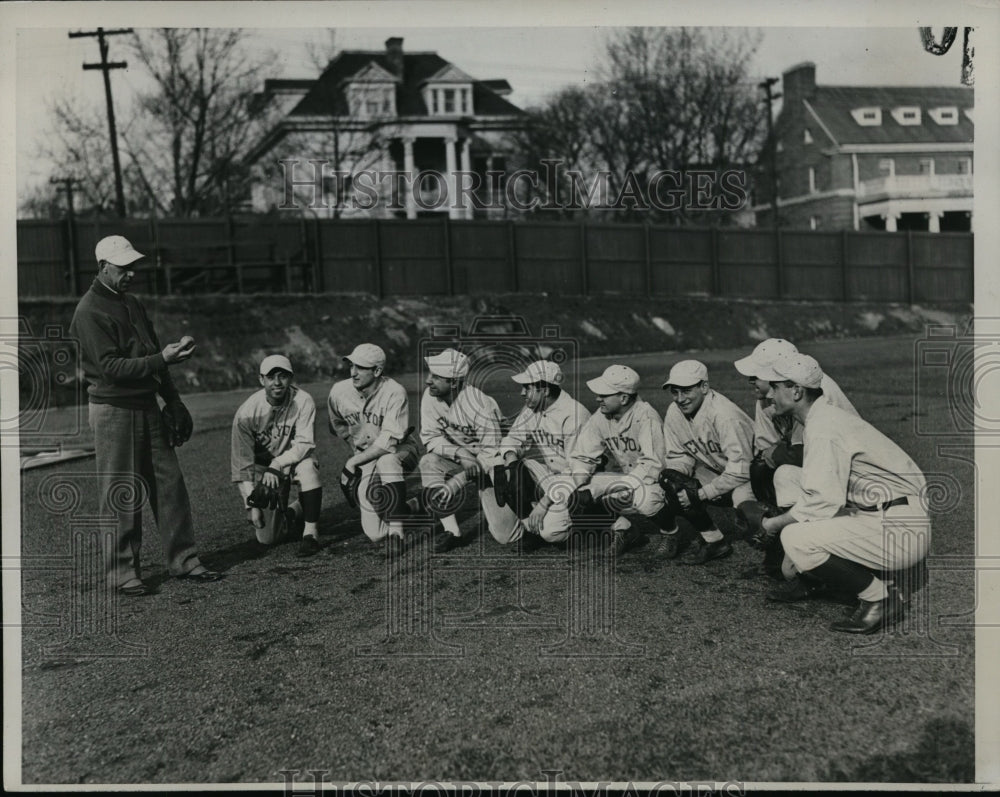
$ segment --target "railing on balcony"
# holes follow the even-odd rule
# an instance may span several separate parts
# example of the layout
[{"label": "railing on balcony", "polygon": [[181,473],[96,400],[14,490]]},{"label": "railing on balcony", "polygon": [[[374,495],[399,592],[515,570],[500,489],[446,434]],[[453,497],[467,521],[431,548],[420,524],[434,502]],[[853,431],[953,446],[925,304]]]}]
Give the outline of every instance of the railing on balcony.
[{"label": "railing on balcony", "polygon": [[876,196],[909,197],[972,195],[973,189],[973,176],[969,174],[921,174],[919,175],[895,175],[862,181],[859,186],[859,198]]}]

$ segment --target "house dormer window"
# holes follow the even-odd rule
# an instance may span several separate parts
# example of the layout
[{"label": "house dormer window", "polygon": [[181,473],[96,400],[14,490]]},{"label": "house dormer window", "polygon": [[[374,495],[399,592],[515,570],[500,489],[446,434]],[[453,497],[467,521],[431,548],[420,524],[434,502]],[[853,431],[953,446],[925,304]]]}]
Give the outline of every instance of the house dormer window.
[{"label": "house dormer window", "polygon": [[809,128],[804,128],[803,142],[806,144],[814,143]]},{"label": "house dormer window", "polygon": [[851,112],[853,118],[859,126],[878,126],[882,124],[881,107],[863,107],[854,109]]},{"label": "house dormer window", "polygon": [[363,84],[355,84],[348,87],[347,95],[351,116],[358,118],[374,118],[395,115],[395,93],[393,85]]},{"label": "house dormer window", "polygon": [[902,126],[912,126],[921,124],[921,111],[919,107],[915,106],[902,106],[892,109],[891,113],[895,121]]},{"label": "house dormer window", "polygon": [[438,85],[430,84],[424,88],[425,101],[431,115],[469,115],[473,114],[472,91],[471,85]]},{"label": "house dormer window", "polygon": [[951,107],[940,107],[929,109],[928,114],[937,125],[958,125],[958,108],[953,106]]}]

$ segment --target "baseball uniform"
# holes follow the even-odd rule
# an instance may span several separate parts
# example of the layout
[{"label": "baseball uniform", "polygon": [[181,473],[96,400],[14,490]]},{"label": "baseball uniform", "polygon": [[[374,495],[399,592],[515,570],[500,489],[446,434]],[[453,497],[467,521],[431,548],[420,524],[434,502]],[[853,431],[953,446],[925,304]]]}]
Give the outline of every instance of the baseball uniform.
[{"label": "baseball uniform", "polygon": [[[801,445],[803,440],[803,427],[790,415],[776,415],[773,404],[768,398],[756,401],[754,425],[754,453],[767,452],[783,440],[792,446]],[[858,416],[857,411],[836,382],[824,373],[821,387],[824,395],[830,404]]]},{"label": "baseball uniform", "polygon": [[789,512],[796,521],[782,530],[781,539],[786,553],[800,573],[823,564],[831,554],[875,569],[898,570],[914,565],[927,555],[931,539],[929,518],[920,497],[926,481],[919,467],[898,445],[860,417],[834,405],[824,395],[809,408],[804,429],[804,467],[781,466],[774,476],[779,505],[792,507]]},{"label": "baseball uniform", "polygon": [[548,542],[560,542],[569,535],[572,525],[566,501],[574,488],[572,478],[568,476],[570,469],[569,455],[573,450],[580,431],[591,416],[589,411],[562,390],[553,403],[540,412],[525,406],[515,419],[508,433],[500,442],[499,454],[502,461],[508,452],[520,458],[538,486],[552,501],[541,525],[541,537]]},{"label": "baseball uniform", "polygon": [[[303,493],[322,487],[314,454],[315,445],[314,428],[316,411],[314,401],[310,394],[295,385],[289,385],[287,398],[281,405],[273,406],[267,401],[266,390],[262,389],[250,396],[238,409],[233,420],[231,438],[231,479],[236,482],[245,503],[253,489],[255,469],[269,467],[291,477]],[[282,512],[265,510],[265,526],[255,531],[258,541],[265,544],[273,544],[281,541],[288,533]]]},{"label": "baseball uniform", "polygon": [[665,467],[692,475],[700,481],[707,501],[712,501],[731,494],[734,505],[753,498],[748,476],[752,447],[753,425],[749,417],[729,399],[713,390],[709,390],[693,418],[686,417],[674,402],[668,407],[663,424],[665,452]]},{"label": "baseball uniform", "polygon": [[[423,487],[428,488],[440,487],[454,477],[457,483],[463,483],[464,470],[457,460],[457,452],[463,448],[475,455],[485,473],[491,473],[494,466],[501,463],[498,449],[501,439],[500,420],[502,416],[496,401],[474,386],[466,384],[458,392],[451,404],[425,390],[421,400],[421,420],[420,437],[427,453],[419,460]],[[518,519],[510,507],[498,507],[493,489],[479,488],[480,503],[490,532],[497,541],[504,544],[514,541],[521,531]]]},{"label": "baseball uniform", "polygon": [[409,428],[409,406],[406,391],[399,383],[388,377],[381,376],[367,398],[348,379],[335,383],[331,389],[327,402],[330,430],[349,444],[353,452],[361,452],[374,445],[389,452],[361,466],[362,476],[358,489],[358,500],[363,531],[370,540],[377,542],[390,535],[390,523],[382,517],[373,505],[369,493],[375,476],[382,484],[403,483],[405,473],[416,467],[418,456],[416,442],[406,434]]},{"label": "baseball uniform", "polygon": [[[637,396],[618,420],[610,418],[601,412],[595,412],[581,429],[570,457],[570,473],[575,476],[588,475],[591,493],[595,499],[614,493],[632,491],[630,504],[623,514],[638,514],[648,517],[656,515],[664,506],[664,495],[657,482],[664,456],[664,445],[660,416],[648,402]],[[622,473],[593,473],[605,452],[618,466]],[[627,527],[629,522],[623,517],[619,517],[614,526],[616,530]]]}]

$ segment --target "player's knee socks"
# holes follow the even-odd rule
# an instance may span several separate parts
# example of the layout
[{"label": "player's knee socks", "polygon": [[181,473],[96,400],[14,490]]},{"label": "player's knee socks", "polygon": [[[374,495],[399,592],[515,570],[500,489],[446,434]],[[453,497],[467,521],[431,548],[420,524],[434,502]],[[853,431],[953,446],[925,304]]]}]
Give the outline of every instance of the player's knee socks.
[{"label": "player's knee socks", "polygon": [[699,532],[703,540],[707,543],[719,542],[725,538],[721,531],[715,528],[704,530]]},{"label": "player's knee socks", "polygon": [[663,533],[674,533],[678,531],[678,527],[675,514],[669,506],[665,505],[654,515],[650,519],[658,528]]},{"label": "player's knee socks", "polygon": [[378,513],[381,519],[388,523],[400,520],[411,513],[406,502],[406,496],[405,481],[382,483],[383,496],[385,503],[384,507],[379,507]]},{"label": "player's knee socks", "polygon": [[830,586],[851,594],[859,594],[866,590],[876,580],[872,573],[860,564],[832,555],[824,563],[806,572],[820,579]]},{"label": "player's knee socks", "polygon": [[448,515],[441,518],[442,525],[446,531],[456,536],[460,536],[460,529],[455,515]]},{"label": "player's knee socks", "polygon": [[302,517],[306,524],[314,524],[318,521],[320,514],[322,498],[322,488],[315,488],[315,489],[299,493],[299,502],[302,508]]},{"label": "player's knee socks", "polygon": [[518,518],[526,518],[532,511],[532,502],[539,499],[538,486],[529,469],[519,460],[515,465],[511,479],[508,483],[508,500]]},{"label": "player's knee socks", "polygon": [[749,472],[751,487],[754,495],[757,500],[776,505],[775,491],[773,482],[775,470],[760,459],[755,459],[750,463]]},{"label": "player's knee socks", "polygon": [[708,513],[703,507],[691,508],[685,509],[683,516],[690,522],[696,531],[701,532],[706,532],[711,530],[715,530],[715,525]]}]

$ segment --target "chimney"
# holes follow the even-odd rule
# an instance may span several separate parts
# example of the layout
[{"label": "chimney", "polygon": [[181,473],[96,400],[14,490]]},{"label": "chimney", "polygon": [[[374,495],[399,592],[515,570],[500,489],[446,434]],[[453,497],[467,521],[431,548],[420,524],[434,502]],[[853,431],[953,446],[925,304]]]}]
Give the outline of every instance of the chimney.
[{"label": "chimney", "polygon": [[802,99],[809,99],[814,95],[816,84],[815,78],[816,72],[815,62],[804,62],[792,67],[783,73],[782,80],[782,88],[784,101],[789,105]]},{"label": "chimney", "polygon": [[398,78],[403,79],[403,38],[399,37],[390,37],[385,41],[386,55],[391,70]]}]

